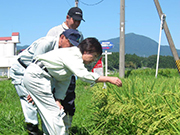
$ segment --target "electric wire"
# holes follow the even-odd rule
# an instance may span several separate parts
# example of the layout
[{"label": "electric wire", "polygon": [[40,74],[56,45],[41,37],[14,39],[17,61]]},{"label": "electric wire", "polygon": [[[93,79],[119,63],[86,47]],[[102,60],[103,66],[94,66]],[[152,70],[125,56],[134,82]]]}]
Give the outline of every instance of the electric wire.
[{"label": "electric wire", "polygon": [[98,2],[93,4],[89,4],[84,2],[80,0],[79,0],[81,3],[87,6],[94,6],[99,4],[105,0],[101,0]]},{"label": "electric wire", "polygon": [[71,8],[70,2],[69,4],[68,0],[66,0],[66,1]]}]

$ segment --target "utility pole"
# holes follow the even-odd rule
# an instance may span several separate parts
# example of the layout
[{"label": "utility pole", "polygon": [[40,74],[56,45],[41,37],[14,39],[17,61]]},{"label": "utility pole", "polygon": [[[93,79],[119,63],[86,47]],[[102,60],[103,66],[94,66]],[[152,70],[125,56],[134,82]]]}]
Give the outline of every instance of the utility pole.
[{"label": "utility pole", "polygon": [[78,7],[78,4],[79,0],[75,0],[75,7]]},{"label": "utility pole", "polygon": [[[164,22],[164,29],[166,36],[167,39],[170,47],[171,49],[171,51],[176,62],[177,68],[180,74],[180,60],[177,53],[173,40],[170,33],[169,29],[167,25],[166,20]],[[159,16],[160,20],[162,18],[160,17],[164,14],[163,13],[162,11],[158,0],[154,0],[154,2],[156,6]]]},{"label": "utility pole", "polygon": [[120,0],[120,40],[119,47],[120,45],[119,50],[119,77],[123,78],[125,75],[125,0]]},{"label": "utility pole", "polygon": [[158,49],[157,58],[156,71],[155,77],[157,78],[158,71],[159,59],[160,51],[161,37],[162,30],[164,29],[164,23],[166,16],[167,15],[163,14],[162,13],[161,18],[160,30],[159,39]]}]

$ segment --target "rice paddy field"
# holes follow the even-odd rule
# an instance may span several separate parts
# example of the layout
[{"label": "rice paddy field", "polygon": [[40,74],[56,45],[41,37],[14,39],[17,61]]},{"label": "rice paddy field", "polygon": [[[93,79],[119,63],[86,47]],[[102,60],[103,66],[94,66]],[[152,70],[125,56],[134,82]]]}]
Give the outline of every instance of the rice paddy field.
[{"label": "rice paddy field", "polygon": [[[180,76],[177,69],[161,69],[159,70],[157,78],[155,78],[155,70],[151,69],[140,69],[136,70],[132,70],[126,71],[125,77],[121,79],[123,83],[123,87],[117,87],[106,82],[106,88],[104,88],[104,83],[96,84],[92,87],[87,83],[77,80],[76,89],[76,98],[75,102],[76,106],[76,110],[75,114],[73,118],[72,126],[70,134],[75,135],[176,135],[180,134]],[[11,83],[11,80],[4,80],[0,82],[0,134],[9,135],[27,135],[25,128],[24,118],[23,115],[18,97],[14,87]],[[115,73],[111,76],[118,76],[118,73]],[[41,129],[41,124],[39,126]]]}]

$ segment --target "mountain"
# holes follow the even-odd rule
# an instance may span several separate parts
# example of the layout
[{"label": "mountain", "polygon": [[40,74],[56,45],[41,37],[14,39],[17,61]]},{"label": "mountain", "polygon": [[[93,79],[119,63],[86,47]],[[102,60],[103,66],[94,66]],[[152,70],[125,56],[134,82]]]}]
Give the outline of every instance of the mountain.
[{"label": "mountain", "polygon": [[[125,35],[125,53],[128,54],[135,54],[139,56],[147,57],[153,55],[157,55],[158,47],[158,43],[150,38],[149,38],[145,36],[132,33],[130,33]],[[113,48],[108,50],[110,52],[119,52],[119,37],[115,38],[113,38],[105,41],[110,41],[114,46]],[[165,56],[172,56],[171,50],[169,46],[167,45],[161,45],[160,50],[160,55]],[[29,46],[27,45],[23,46],[17,46],[17,50],[21,50],[26,48]],[[180,55],[180,50],[177,50],[176,48],[178,55],[179,57]]]},{"label": "mountain", "polygon": [[30,45],[18,46],[17,44],[17,50],[21,50],[25,49]]},{"label": "mountain", "polygon": [[[128,54],[135,54],[139,56],[142,56],[147,57],[153,55],[157,55],[158,47],[158,43],[150,38],[149,38],[145,36],[140,35],[132,33],[130,33],[125,35],[125,53]],[[108,51],[113,52],[119,52],[119,37],[115,38],[113,38],[106,41],[110,41],[114,46],[113,48],[108,50]],[[160,55],[165,56],[172,56],[171,50],[169,46],[165,45],[161,45],[160,50]],[[176,48],[178,55],[179,57],[180,55],[180,50],[177,50]]]}]

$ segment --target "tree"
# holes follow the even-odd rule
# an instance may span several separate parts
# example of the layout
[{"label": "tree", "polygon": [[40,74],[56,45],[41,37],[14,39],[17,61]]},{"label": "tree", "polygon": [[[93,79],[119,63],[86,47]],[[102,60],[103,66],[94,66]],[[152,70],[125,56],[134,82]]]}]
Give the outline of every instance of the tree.
[{"label": "tree", "polygon": [[[135,54],[131,55],[133,54],[126,54],[125,57],[125,68],[129,68],[134,69],[145,67],[154,68],[155,70],[156,66],[157,60],[157,55],[153,55],[148,57],[142,57],[138,56]],[[175,62],[173,57],[171,56],[160,56],[159,61],[159,68],[176,68]],[[112,70],[117,69],[119,69],[119,54],[118,52],[114,52],[110,55],[108,55],[108,69]]]}]

